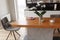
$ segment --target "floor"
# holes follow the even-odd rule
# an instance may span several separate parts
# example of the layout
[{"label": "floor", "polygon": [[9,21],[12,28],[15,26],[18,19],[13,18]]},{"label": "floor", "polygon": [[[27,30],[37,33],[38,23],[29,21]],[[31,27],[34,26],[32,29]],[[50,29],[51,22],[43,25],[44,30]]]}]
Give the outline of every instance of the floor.
[{"label": "floor", "polygon": [[[9,33],[9,31],[5,31],[4,29],[0,29],[0,40],[6,40],[7,37]],[[9,40],[14,40],[14,37],[11,33],[8,39]],[[20,40],[20,38],[16,33],[17,40]]]},{"label": "floor", "polygon": [[[0,28],[0,40],[6,40],[6,39],[8,35],[9,31],[7,31],[2,28],[1,30]],[[12,34],[10,35],[8,40],[14,40],[14,38]],[[59,36],[60,38],[60,33],[56,33],[55,32],[54,37],[56,36]],[[20,38],[22,37],[19,37],[16,33],[17,40],[22,40]],[[20,31],[19,29],[18,33]],[[22,32],[23,32],[23,31],[22,30]]]},{"label": "floor", "polygon": [[[15,33],[15,35],[17,39],[18,40],[24,40],[24,38],[26,34],[27,33],[26,28],[20,28],[20,30],[16,31],[22,36],[18,37],[20,36]],[[9,33],[9,31],[4,30],[1,26],[0,31],[0,40],[6,40],[7,37]],[[7,39],[10,40],[15,40],[13,34],[10,34],[9,38]]]}]

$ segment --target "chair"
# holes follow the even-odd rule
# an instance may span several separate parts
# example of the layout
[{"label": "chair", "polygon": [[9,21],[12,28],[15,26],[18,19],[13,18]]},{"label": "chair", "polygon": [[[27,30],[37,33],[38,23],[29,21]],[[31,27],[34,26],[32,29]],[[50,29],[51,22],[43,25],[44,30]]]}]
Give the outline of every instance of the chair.
[{"label": "chair", "polygon": [[[52,18],[60,18],[60,14],[53,14],[49,16]],[[57,30],[60,34],[60,29],[58,28],[56,29],[55,28],[54,32],[55,34],[55,29],[56,31]]]},{"label": "chair", "polygon": [[16,32],[20,37],[20,35],[17,31],[21,28],[16,27],[16,28],[11,26],[9,23],[8,19],[6,18],[8,17],[3,17],[5,18],[1,19],[1,22],[3,27],[6,31],[10,31],[10,32],[7,37],[6,40],[8,40],[9,35],[12,33],[13,33],[15,40],[17,40],[15,34]]}]

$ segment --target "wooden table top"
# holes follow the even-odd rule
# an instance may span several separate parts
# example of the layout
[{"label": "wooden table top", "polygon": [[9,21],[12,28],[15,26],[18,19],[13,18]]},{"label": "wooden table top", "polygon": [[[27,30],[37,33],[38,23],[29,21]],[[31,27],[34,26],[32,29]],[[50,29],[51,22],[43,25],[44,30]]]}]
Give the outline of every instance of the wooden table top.
[{"label": "wooden table top", "polygon": [[60,18],[55,18],[54,20],[56,21],[54,23],[50,23],[49,19],[50,20],[53,18],[43,18],[44,20],[45,21],[41,23],[40,21],[39,23],[39,18],[35,18],[34,20],[28,19],[26,19],[26,20],[22,22],[20,21],[21,22],[17,21],[11,22],[10,24],[15,27],[22,27],[35,28],[60,28]]}]

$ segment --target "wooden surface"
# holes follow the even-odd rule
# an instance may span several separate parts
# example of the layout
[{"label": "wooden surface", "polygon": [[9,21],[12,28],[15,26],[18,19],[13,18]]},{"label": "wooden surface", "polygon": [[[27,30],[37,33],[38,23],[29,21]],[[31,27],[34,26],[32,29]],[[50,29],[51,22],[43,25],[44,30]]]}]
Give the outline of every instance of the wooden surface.
[{"label": "wooden surface", "polygon": [[[45,21],[41,23],[41,21],[40,23],[38,18],[33,19],[35,20],[27,19],[24,21],[22,22],[24,23],[18,22],[20,21],[16,22],[17,21],[11,22],[11,24],[12,26],[17,27],[23,27],[36,28],[60,28],[60,18],[55,18],[54,21],[55,19],[55,23],[50,23],[49,19],[50,20],[53,18],[43,18],[44,20]],[[25,24],[25,22],[26,22],[26,23]]]}]

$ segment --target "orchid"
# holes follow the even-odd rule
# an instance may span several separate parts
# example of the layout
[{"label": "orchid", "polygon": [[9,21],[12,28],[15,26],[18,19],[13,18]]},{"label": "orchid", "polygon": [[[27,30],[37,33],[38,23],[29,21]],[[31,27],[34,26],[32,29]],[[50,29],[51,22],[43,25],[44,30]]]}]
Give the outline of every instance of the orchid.
[{"label": "orchid", "polygon": [[35,15],[36,13],[39,17],[44,15],[46,12],[44,9],[41,13],[36,10],[35,11]]}]

